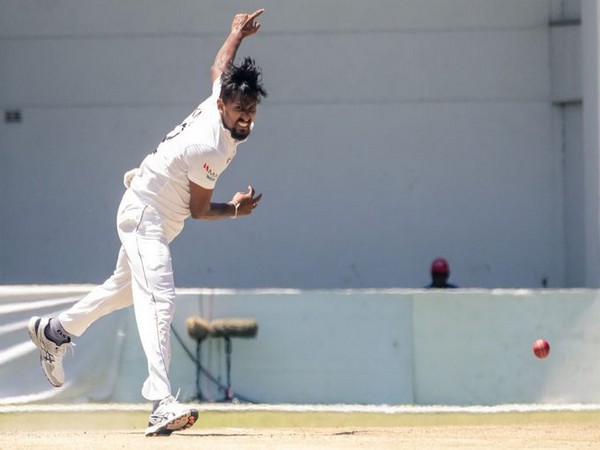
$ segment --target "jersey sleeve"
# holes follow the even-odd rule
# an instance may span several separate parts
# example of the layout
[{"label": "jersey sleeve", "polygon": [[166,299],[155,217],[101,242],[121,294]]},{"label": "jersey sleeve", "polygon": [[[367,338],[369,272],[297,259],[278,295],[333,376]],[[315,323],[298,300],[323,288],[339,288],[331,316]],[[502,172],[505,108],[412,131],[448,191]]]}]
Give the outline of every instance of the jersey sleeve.
[{"label": "jersey sleeve", "polygon": [[206,189],[214,189],[217,180],[220,175],[226,168],[226,162],[224,158],[215,148],[198,145],[193,145],[186,148],[186,158],[188,166],[188,179],[192,182]]}]

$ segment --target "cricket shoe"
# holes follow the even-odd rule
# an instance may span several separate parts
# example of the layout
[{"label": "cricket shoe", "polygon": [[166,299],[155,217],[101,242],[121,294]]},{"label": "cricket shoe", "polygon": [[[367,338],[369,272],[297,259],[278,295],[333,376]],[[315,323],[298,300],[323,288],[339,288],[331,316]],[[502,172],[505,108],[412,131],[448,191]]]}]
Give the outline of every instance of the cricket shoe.
[{"label": "cricket shoe", "polygon": [[172,395],[162,400],[159,405],[150,416],[148,426],[145,436],[168,436],[173,432],[188,429],[195,423],[198,417],[198,411],[181,404]]},{"label": "cricket shoe", "polygon": [[72,349],[76,345],[71,343],[69,337],[69,342],[59,345],[46,338],[44,331],[48,325],[50,318],[40,317],[35,316],[30,319],[28,326],[28,331],[31,339],[38,349],[40,353],[40,361],[44,374],[52,385],[56,387],[62,386],[64,382],[64,371],[62,362],[65,352],[68,347]]}]

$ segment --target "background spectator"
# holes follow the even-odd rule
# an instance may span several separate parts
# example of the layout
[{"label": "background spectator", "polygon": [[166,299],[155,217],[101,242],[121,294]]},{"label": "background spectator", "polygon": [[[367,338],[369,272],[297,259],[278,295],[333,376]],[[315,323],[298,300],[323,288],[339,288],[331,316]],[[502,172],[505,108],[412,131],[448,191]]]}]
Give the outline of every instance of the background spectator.
[{"label": "background spectator", "polygon": [[431,265],[431,269],[430,270],[432,282],[425,288],[456,288],[456,285],[452,284],[447,281],[450,275],[450,268],[448,262],[445,258],[437,257],[439,258],[434,259]]}]

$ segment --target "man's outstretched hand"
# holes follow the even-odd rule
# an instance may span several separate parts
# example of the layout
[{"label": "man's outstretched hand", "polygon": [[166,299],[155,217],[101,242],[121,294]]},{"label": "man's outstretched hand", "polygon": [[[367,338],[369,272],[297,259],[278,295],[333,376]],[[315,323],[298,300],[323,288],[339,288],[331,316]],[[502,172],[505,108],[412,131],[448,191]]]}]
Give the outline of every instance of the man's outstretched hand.
[{"label": "man's outstretched hand", "polygon": [[255,34],[259,29],[261,25],[257,22],[254,22],[256,18],[265,12],[265,9],[260,9],[251,14],[241,13],[236,15],[233,20],[231,28],[231,33],[234,34],[240,33],[242,38]]}]

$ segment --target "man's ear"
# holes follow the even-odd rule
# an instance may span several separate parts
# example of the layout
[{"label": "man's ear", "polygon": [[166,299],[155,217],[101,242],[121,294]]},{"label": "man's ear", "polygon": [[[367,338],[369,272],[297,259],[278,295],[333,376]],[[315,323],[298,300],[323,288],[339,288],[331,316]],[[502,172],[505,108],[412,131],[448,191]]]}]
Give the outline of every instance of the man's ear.
[{"label": "man's ear", "polygon": [[221,98],[218,98],[217,101],[217,106],[220,113],[223,113],[224,102],[223,101]]}]

